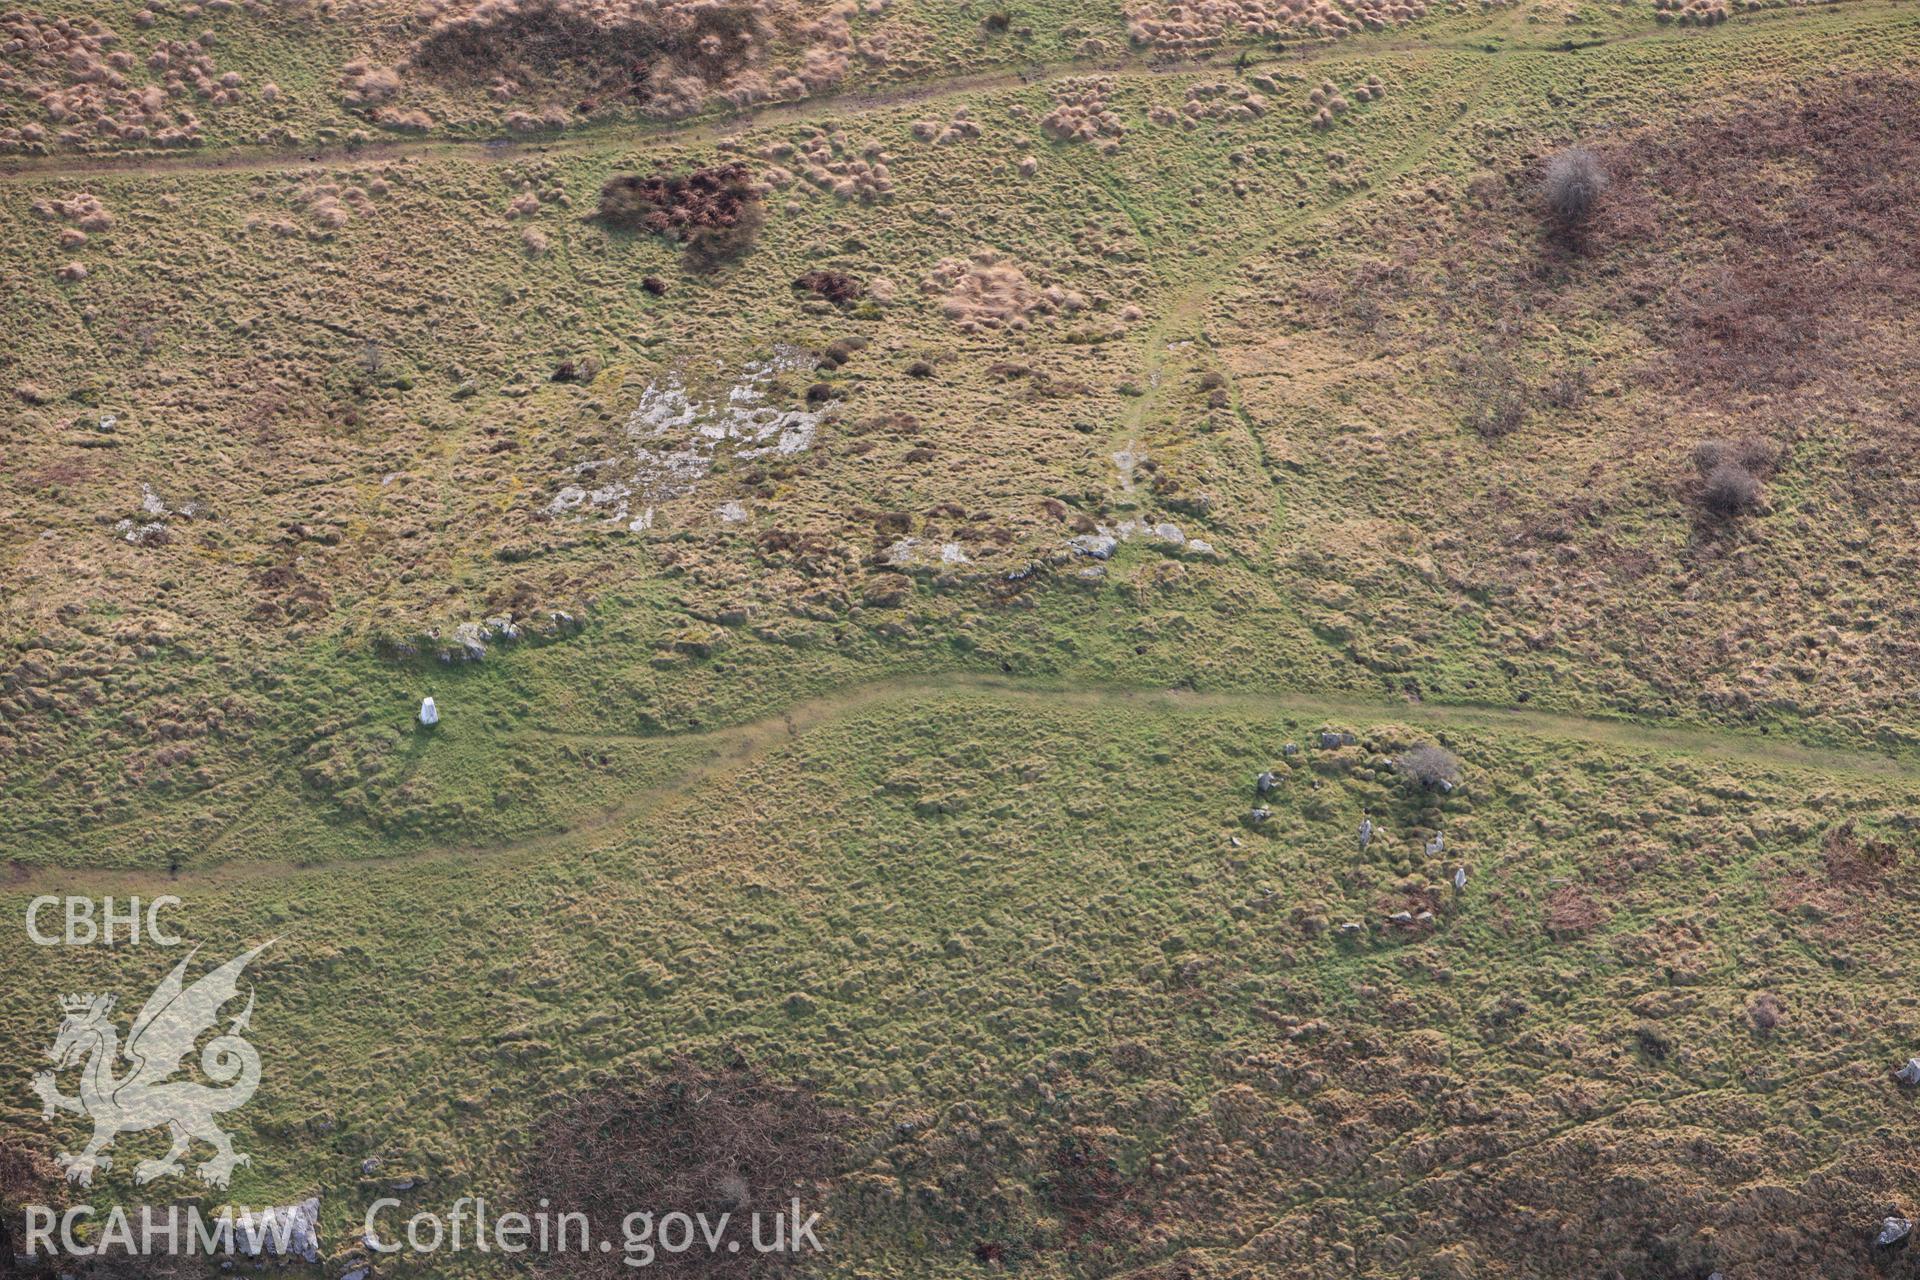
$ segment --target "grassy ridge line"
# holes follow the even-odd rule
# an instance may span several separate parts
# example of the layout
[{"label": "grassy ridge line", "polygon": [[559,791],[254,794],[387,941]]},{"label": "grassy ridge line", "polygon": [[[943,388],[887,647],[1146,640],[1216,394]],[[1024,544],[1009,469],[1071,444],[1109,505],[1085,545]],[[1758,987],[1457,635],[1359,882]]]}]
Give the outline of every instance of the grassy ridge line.
[{"label": "grassy ridge line", "polygon": [[[1722,730],[1654,726],[1630,720],[1490,705],[1423,703],[1326,695],[1305,691],[1210,691],[1013,679],[957,673],[937,680],[917,677],[879,680],[804,702],[760,720],[694,734],[671,735],[554,733],[549,737],[698,744],[706,748],[697,762],[667,780],[642,788],[615,806],[592,813],[564,830],[496,842],[481,842],[336,861],[331,865],[370,866],[459,859],[514,860],[534,857],[620,831],[639,819],[670,807],[711,780],[744,772],[780,743],[883,703],[958,694],[1001,705],[1017,702],[1204,716],[1220,712],[1316,716],[1337,727],[1390,722],[1418,728],[1492,730],[1565,743],[1598,745],[1656,756],[1689,757],[1834,775],[1920,781],[1920,761],[1872,751],[1825,747]],[[199,882],[239,883],[327,866],[323,863],[265,860],[223,862],[184,870],[176,877],[120,869],[36,868],[19,872],[8,887],[25,893],[46,885],[103,889],[192,885]]]},{"label": "grassy ridge line", "polygon": [[[228,147],[173,153],[12,159],[0,166],[0,182],[77,179],[105,173],[151,173],[241,171],[384,162],[402,158],[473,154],[501,162],[536,154],[588,151],[611,145],[683,143],[730,136],[750,128],[892,108],[956,96],[1043,83],[1070,75],[1161,76],[1217,69],[1336,64],[1407,51],[1479,50],[1493,56],[1562,55],[1632,43],[1705,38],[1699,29],[1660,26],[1579,40],[1569,34],[1539,43],[1488,44],[1487,32],[1499,29],[1504,40],[1508,14],[1494,14],[1495,21],[1442,40],[1432,36],[1348,37],[1278,53],[1255,46],[1226,46],[1198,58],[1173,57],[1148,48],[1128,50],[1124,55],[1037,63],[1010,71],[973,72],[901,85],[814,95],[797,101],[655,125],[616,122],[572,128],[543,140],[522,134],[374,142],[358,146]],[[1842,0],[1820,9],[1765,9],[1740,16],[1738,24],[1824,16]],[[1890,17],[1902,13],[1902,0],[1843,0],[1851,16],[1863,10]]]}]

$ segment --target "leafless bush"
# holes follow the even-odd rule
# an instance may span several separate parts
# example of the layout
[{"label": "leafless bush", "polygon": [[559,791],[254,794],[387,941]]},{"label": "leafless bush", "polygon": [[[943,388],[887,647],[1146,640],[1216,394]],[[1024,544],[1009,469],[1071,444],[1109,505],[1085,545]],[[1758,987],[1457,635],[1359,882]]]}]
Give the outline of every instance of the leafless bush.
[{"label": "leafless bush", "polygon": [[726,262],[744,255],[754,244],[765,221],[764,207],[756,200],[745,205],[737,219],[731,224],[700,228],[688,240],[683,259],[688,269],[701,272],[714,270]]},{"label": "leafless bush", "polygon": [[1456,364],[1467,400],[1466,424],[1483,438],[1495,439],[1509,434],[1523,424],[1529,405],[1529,391],[1513,362],[1504,355],[1489,353],[1463,358]]},{"label": "leafless bush", "polygon": [[1746,513],[1758,506],[1760,498],[1760,482],[1751,471],[1735,462],[1727,462],[1715,467],[1705,478],[1702,491],[1702,499],[1707,508],[1718,516],[1731,517]]},{"label": "leafless bush", "polygon": [[1712,439],[1699,442],[1694,451],[1693,462],[1702,479],[1701,500],[1709,511],[1721,517],[1734,517],[1751,511],[1759,506],[1762,492],[1761,477],[1770,472],[1776,461],[1775,449],[1768,441],[1749,436],[1736,441]]},{"label": "leafless bush", "polygon": [[791,288],[796,293],[812,293],[840,306],[850,305],[858,299],[863,289],[859,281],[842,271],[814,269],[808,271],[793,281]]},{"label": "leafless bush", "polygon": [[1598,160],[1589,150],[1575,147],[1555,155],[1547,162],[1543,192],[1548,211],[1563,230],[1572,231],[1584,228],[1608,186],[1608,177]]},{"label": "leafless bush", "polygon": [[1585,401],[1590,389],[1590,379],[1588,371],[1581,367],[1569,367],[1557,371],[1548,379],[1541,392],[1542,397],[1551,407],[1562,410],[1571,410],[1579,407]]},{"label": "leafless bush", "polygon": [[1746,436],[1737,440],[1709,439],[1698,442],[1693,455],[1695,468],[1704,476],[1726,464],[1734,464],[1761,477],[1770,472],[1777,461],[1776,450],[1770,442],[1755,436]]},{"label": "leafless bush", "polygon": [[1434,744],[1424,744],[1411,749],[1401,755],[1396,762],[1396,767],[1403,776],[1425,789],[1450,790],[1459,783],[1462,775],[1461,764],[1455,755],[1446,749]]}]

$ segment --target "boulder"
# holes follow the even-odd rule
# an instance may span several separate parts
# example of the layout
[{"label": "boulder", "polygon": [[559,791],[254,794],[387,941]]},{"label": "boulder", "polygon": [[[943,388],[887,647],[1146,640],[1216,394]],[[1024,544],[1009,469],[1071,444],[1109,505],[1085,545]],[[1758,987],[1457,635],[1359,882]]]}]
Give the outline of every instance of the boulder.
[{"label": "boulder", "polygon": [[430,696],[423,698],[418,715],[419,722],[424,726],[430,727],[437,724],[439,716],[434,698]]},{"label": "boulder", "polygon": [[1887,1248],[1892,1247],[1907,1239],[1913,1228],[1913,1223],[1904,1217],[1889,1215],[1883,1219],[1881,1229],[1875,1239],[1876,1247]]},{"label": "boulder", "polygon": [[463,621],[455,626],[451,635],[452,645],[442,653],[443,661],[458,657],[466,661],[479,661],[484,659],[487,651],[487,635],[481,624],[471,621]]},{"label": "boulder", "polygon": [[300,1259],[310,1265],[320,1260],[319,1198],[315,1196],[292,1205],[245,1212],[233,1220],[233,1245],[235,1252],[250,1258]]}]

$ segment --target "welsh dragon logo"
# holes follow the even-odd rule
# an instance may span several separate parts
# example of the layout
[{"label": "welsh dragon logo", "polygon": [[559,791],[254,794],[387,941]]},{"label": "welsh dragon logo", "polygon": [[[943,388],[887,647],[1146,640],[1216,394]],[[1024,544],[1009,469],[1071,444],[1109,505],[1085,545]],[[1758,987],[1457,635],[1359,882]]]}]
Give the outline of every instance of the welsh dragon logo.
[{"label": "welsh dragon logo", "polygon": [[[254,1094],[261,1076],[260,1056],[242,1034],[248,1027],[254,1006],[251,989],[245,1010],[233,1018],[227,1032],[211,1039],[200,1053],[201,1070],[222,1089],[174,1077],[204,1031],[214,1028],[223,1006],[238,996],[238,980],[244,968],[272,942],[242,954],[187,986],[182,982],[191,954],[160,983],[133,1022],[123,1049],[111,1015],[117,999],[112,995],[62,996],[64,1019],[48,1054],[56,1068],[39,1072],[32,1082],[47,1118],[64,1109],[92,1119],[95,1131],[81,1154],[62,1153],[58,1161],[69,1181],[86,1187],[94,1172],[112,1166],[104,1152],[119,1133],[168,1126],[173,1143],[163,1158],[140,1161],[133,1174],[140,1185],[181,1170],[181,1162],[195,1139],[211,1145],[216,1153],[194,1171],[209,1186],[225,1189],[236,1166],[250,1163],[250,1156],[237,1153],[213,1117],[244,1105]],[[79,1063],[81,1068],[77,1098],[59,1093],[57,1073]],[[115,1075],[122,1058],[130,1065],[124,1074]]]}]

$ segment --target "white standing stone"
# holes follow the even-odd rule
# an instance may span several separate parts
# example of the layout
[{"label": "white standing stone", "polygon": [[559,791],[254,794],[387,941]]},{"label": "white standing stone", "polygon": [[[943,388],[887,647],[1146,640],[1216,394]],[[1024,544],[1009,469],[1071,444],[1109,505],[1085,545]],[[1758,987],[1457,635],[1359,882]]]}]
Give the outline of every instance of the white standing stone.
[{"label": "white standing stone", "polygon": [[431,696],[423,698],[418,715],[421,725],[430,726],[436,725],[440,717],[434,700]]}]

